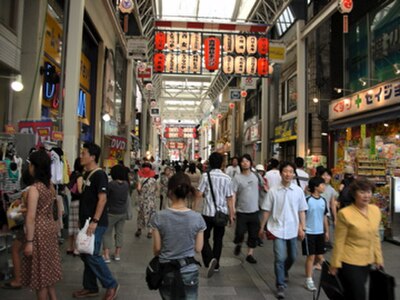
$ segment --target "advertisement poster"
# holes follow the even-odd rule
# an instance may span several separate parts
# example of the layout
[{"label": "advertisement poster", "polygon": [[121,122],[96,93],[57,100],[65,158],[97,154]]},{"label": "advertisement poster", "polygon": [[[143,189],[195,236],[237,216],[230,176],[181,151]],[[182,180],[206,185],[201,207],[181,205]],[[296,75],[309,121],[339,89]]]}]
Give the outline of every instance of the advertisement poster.
[{"label": "advertisement poster", "polygon": [[31,121],[27,120],[29,121],[20,121],[18,124],[19,132],[22,133],[31,134],[35,134],[35,146],[38,147],[43,146],[44,141],[51,141],[53,123],[51,120]]}]

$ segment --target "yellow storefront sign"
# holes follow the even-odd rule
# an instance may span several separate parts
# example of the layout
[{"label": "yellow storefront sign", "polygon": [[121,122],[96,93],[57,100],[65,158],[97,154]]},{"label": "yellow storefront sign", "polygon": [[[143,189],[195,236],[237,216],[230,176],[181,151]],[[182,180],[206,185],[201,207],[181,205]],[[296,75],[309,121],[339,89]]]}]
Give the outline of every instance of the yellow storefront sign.
[{"label": "yellow storefront sign", "polygon": [[286,60],[286,45],[280,42],[272,42],[271,40],[269,50],[269,58],[270,62],[280,63],[284,63]]}]

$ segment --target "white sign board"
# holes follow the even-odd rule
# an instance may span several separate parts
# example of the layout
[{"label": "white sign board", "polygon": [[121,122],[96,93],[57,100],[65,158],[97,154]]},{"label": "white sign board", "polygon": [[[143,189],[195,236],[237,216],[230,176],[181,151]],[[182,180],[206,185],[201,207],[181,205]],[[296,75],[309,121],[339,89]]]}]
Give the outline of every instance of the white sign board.
[{"label": "white sign board", "polygon": [[142,37],[134,37],[127,39],[127,41],[128,58],[142,60],[146,58],[147,48],[147,46],[148,42],[146,38]]},{"label": "white sign board", "polygon": [[245,90],[252,89],[256,89],[257,87],[257,78],[253,77],[242,77],[240,87]]},{"label": "white sign board", "polygon": [[240,102],[241,98],[241,90],[239,89],[229,89],[229,101],[232,102]]},{"label": "white sign board", "polygon": [[229,103],[223,102],[222,104],[221,102],[218,109],[221,114],[227,113],[229,110]]},{"label": "white sign board", "polygon": [[393,184],[392,188],[393,194],[394,208],[394,212],[396,213],[400,213],[400,177],[393,177],[392,180],[392,184]]}]

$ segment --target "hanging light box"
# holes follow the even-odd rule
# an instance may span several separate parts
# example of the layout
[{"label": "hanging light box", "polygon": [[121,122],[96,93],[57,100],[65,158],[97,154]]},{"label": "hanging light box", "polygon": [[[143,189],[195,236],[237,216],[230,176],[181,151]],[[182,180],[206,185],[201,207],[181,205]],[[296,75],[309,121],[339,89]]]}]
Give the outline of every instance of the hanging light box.
[{"label": "hanging light box", "polygon": [[154,71],[157,72],[162,72],[164,71],[165,63],[165,55],[162,53],[157,53],[155,54],[153,59],[154,63]]},{"label": "hanging light box", "polygon": [[235,59],[235,74],[244,74],[245,72],[246,63],[245,60],[244,56],[237,56]]},{"label": "hanging light box", "polygon": [[260,76],[264,76],[268,75],[269,65],[269,63],[267,59],[263,57],[258,59],[257,74]]},{"label": "hanging light box", "polygon": [[201,38],[201,34],[199,33],[191,33],[190,36],[190,50],[194,52],[200,51],[201,49],[202,42]]},{"label": "hanging light box", "polygon": [[248,36],[247,39],[247,53],[251,55],[255,54],[257,51],[257,40],[256,36]]},{"label": "hanging light box", "polygon": [[188,32],[180,32],[179,35],[179,49],[182,51],[187,51],[189,47],[190,43],[189,45],[190,38],[188,37],[190,37]]},{"label": "hanging light box", "polygon": [[187,54],[183,53],[178,56],[178,72],[181,73],[188,73],[189,67],[189,56]]},{"label": "hanging light box", "polygon": [[176,71],[177,62],[176,59],[176,55],[172,53],[170,53],[166,55],[165,62],[165,71],[171,73],[177,72]]},{"label": "hanging light box", "polygon": [[206,39],[205,38],[204,45],[205,65],[206,69],[212,72],[218,69],[219,65],[220,49],[220,40],[213,36]]},{"label": "hanging light box", "polygon": [[235,49],[237,54],[244,54],[244,53],[246,49],[246,40],[245,36],[241,35],[237,35],[235,41]]},{"label": "hanging light box", "polygon": [[164,33],[165,32],[157,32],[155,35],[155,49],[160,51],[164,49],[166,42],[166,37]]},{"label": "hanging light box", "polygon": [[266,55],[269,51],[269,42],[268,38],[264,37],[260,37],[258,40],[258,53],[261,55]]},{"label": "hanging light box", "polygon": [[226,34],[223,38],[223,48],[225,52],[229,53],[233,52],[235,48],[234,49],[234,44],[235,40],[233,35]]},{"label": "hanging light box", "polygon": [[201,71],[201,56],[198,54],[192,54],[194,55],[190,55],[189,58],[190,71],[194,73],[200,73]]},{"label": "hanging light box", "polygon": [[253,56],[248,56],[246,62],[246,73],[249,75],[256,75],[257,67],[257,58]]},{"label": "hanging light box", "polygon": [[228,55],[223,57],[223,72],[226,74],[232,74],[234,71],[234,58],[232,56]]},{"label": "hanging light box", "polygon": [[174,50],[176,47],[178,43],[177,40],[178,40],[178,36],[176,32],[168,32],[167,35],[167,39],[166,37],[167,43],[167,48],[170,50]]}]

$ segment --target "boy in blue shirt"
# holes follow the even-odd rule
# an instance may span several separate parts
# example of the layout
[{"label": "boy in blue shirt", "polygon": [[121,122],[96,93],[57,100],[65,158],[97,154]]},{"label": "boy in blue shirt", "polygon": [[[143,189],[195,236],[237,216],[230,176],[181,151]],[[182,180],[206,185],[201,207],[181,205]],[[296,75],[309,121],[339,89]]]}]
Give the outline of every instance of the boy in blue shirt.
[{"label": "boy in blue shirt", "polygon": [[327,215],[328,211],[327,201],[321,196],[325,189],[325,181],[320,177],[312,177],[309,182],[308,185],[311,195],[306,198],[308,206],[308,210],[306,214],[306,236],[302,243],[302,254],[307,256],[305,268],[306,274],[305,288],[311,291],[315,291],[316,288],[312,278],[313,268],[315,258],[318,261],[323,261],[323,255],[325,252],[325,241],[329,240],[329,228]]}]

